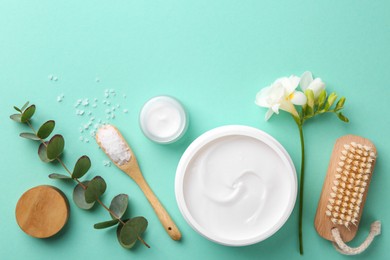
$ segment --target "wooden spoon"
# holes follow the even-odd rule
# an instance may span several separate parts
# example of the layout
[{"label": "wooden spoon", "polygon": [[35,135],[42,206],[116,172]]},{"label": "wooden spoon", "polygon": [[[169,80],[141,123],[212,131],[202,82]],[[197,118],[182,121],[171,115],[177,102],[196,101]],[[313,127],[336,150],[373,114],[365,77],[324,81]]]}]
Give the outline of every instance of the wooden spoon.
[{"label": "wooden spoon", "polygon": [[[146,197],[153,208],[156,214],[168,235],[174,240],[181,240],[181,234],[178,228],[173,221],[168,213],[162,205],[149,186],[143,176],[140,169],[135,156],[133,152],[130,147],[117,128],[111,125],[105,125],[99,128],[96,134],[96,140],[98,144],[116,166],[124,172],[134,180],[143,192]],[[130,158],[122,160],[114,159],[107,150],[114,145],[118,145],[117,142],[122,143],[121,149],[124,149],[123,153],[130,153]],[[114,137],[102,142],[102,139],[98,137],[101,136],[103,132],[101,131],[111,131],[111,135],[117,133],[117,138]]]}]

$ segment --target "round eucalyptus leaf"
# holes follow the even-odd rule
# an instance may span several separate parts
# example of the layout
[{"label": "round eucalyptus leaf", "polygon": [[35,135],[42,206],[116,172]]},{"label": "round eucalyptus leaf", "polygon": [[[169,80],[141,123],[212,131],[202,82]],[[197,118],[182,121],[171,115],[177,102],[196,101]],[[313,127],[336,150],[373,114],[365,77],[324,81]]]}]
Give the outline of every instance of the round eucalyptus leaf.
[{"label": "round eucalyptus leaf", "polygon": [[[41,143],[38,149],[38,153],[39,157],[43,162],[48,163],[52,161],[54,160],[48,158],[47,155],[47,150],[46,146],[42,143]],[[47,142],[44,143],[47,145]]]},{"label": "round eucalyptus leaf", "polygon": [[[123,225],[120,221],[117,227],[116,233],[119,244],[123,247],[127,249],[128,249],[132,248],[137,241],[134,241],[134,243],[129,245],[127,245],[123,244],[121,240],[120,239],[120,234],[123,227]],[[123,221],[126,223],[129,219],[124,219]]]},{"label": "round eucalyptus leaf", "polygon": [[96,176],[90,181],[85,192],[85,200],[87,203],[91,203],[94,202],[105,192],[106,188],[106,184],[103,178],[99,176]]},{"label": "round eucalyptus leaf", "polygon": [[135,217],[129,220],[130,223],[128,224],[130,225],[134,228],[139,236],[145,231],[148,225],[148,221],[143,217],[139,216],[140,217]]},{"label": "round eucalyptus leaf", "polygon": [[114,225],[118,224],[119,220],[115,219],[113,220],[111,220],[98,223],[94,224],[94,228],[97,229],[102,229],[114,226]]},{"label": "round eucalyptus leaf", "polygon": [[47,138],[52,132],[55,126],[55,122],[54,120],[50,120],[46,122],[38,129],[37,136],[43,139]]},{"label": "round eucalyptus leaf", "polygon": [[33,133],[21,133],[20,136],[21,137],[32,140],[38,141],[41,139]]},{"label": "round eucalyptus leaf", "polygon": [[[75,203],[79,208],[87,210],[91,209],[94,206],[95,202],[90,203],[86,202],[85,197],[85,191],[83,187],[79,184],[77,184],[74,189],[73,192],[73,199]],[[82,182],[83,185],[86,186],[88,185],[89,181],[86,181]]]},{"label": "round eucalyptus leaf", "polygon": [[10,120],[11,119],[15,121],[20,123],[21,121],[21,116],[23,115],[19,114],[14,114],[10,116]]},{"label": "round eucalyptus leaf", "polygon": [[133,247],[137,241],[138,237],[137,231],[135,229],[131,224],[131,220],[128,220],[123,226],[120,231],[119,237],[119,241],[122,246],[129,249]]},{"label": "round eucalyptus leaf", "polygon": [[29,105],[29,101],[27,101],[22,107],[21,109],[22,111]]},{"label": "round eucalyptus leaf", "polygon": [[47,157],[50,159],[55,159],[59,157],[62,153],[64,149],[65,142],[63,137],[64,136],[56,134],[58,135],[54,135],[50,140],[47,145]]},{"label": "round eucalyptus leaf", "polygon": [[34,114],[36,109],[35,105],[32,105],[30,106],[23,111],[21,118],[21,122],[23,122],[23,123],[28,121]]},{"label": "round eucalyptus leaf", "polygon": [[143,217],[136,217],[125,221],[125,225],[119,224],[117,230],[117,237],[119,242],[124,248],[128,248],[129,249],[133,247],[141,235],[146,229],[148,224],[147,220]]},{"label": "round eucalyptus leaf", "polygon": [[49,175],[49,178],[54,179],[70,180],[72,180],[72,178],[66,175],[55,173],[53,173]]},{"label": "round eucalyptus leaf", "polygon": [[85,175],[85,173],[89,170],[91,166],[91,162],[89,157],[85,155],[81,157],[80,157],[76,163],[72,174],[72,178],[80,178]]},{"label": "round eucalyptus leaf", "polygon": [[109,209],[117,216],[115,217],[114,218],[113,214],[110,213],[111,217],[114,219],[116,219],[116,217],[121,218],[123,216],[127,209],[128,205],[128,195],[124,194],[120,194],[116,196],[115,196],[111,202]]}]

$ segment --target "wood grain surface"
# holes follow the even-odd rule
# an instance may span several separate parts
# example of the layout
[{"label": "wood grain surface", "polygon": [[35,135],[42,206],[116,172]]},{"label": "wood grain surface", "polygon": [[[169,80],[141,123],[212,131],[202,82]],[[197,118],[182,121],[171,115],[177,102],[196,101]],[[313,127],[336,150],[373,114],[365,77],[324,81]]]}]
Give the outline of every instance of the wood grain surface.
[{"label": "wood grain surface", "polygon": [[24,193],[19,200],[16,207],[16,220],[21,229],[30,236],[38,238],[48,238],[58,233],[65,225],[69,217],[69,205],[66,196],[58,189],[52,186],[44,185],[32,188]]}]

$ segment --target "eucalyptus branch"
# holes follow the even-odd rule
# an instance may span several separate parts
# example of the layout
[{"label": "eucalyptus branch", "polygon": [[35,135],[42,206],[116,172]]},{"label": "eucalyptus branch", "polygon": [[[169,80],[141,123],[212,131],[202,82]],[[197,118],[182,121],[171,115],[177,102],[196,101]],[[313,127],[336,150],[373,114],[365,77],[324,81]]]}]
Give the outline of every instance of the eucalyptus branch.
[{"label": "eucalyptus branch", "polygon": [[96,202],[102,206],[110,215],[112,220],[102,222],[94,225],[95,229],[101,229],[117,225],[117,235],[119,243],[126,248],[132,248],[138,239],[147,247],[151,247],[142,239],[141,234],[146,230],[148,223],[146,219],[142,217],[137,217],[127,220],[122,219],[128,205],[128,196],[125,194],[120,194],[114,197],[109,207],[103,203],[99,197],[103,195],[106,189],[106,184],[103,178],[98,175],[88,182],[79,180],[87,173],[91,166],[91,162],[88,156],[81,156],[76,163],[73,171],[69,170],[61,158],[64,148],[64,138],[60,135],[54,135],[48,142],[44,140],[50,136],[55,126],[55,121],[51,120],[46,122],[36,131],[30,121],[35,112],[35,105],[28,106],[28,101],[21,109],[15,106],[14,109],[20,113],[9,116],[11,119],[17,122],[27,124],[33,133],[21,133],[20,136],[29,139],[40,142],[38,153],[42,161],[48,163],[57,160],[70,176],[54,173],[49,175],[50,178],[62,180],[72,180],[78,183],[73,192],[73,198],[76,205],[81,208],[87,210],[92,208]]}]

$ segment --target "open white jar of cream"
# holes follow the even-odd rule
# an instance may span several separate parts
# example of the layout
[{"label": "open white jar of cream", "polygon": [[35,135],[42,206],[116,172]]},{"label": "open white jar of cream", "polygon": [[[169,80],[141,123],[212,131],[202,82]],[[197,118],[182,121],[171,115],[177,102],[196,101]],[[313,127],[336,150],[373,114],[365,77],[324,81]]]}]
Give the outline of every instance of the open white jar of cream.
[{"label": "open white jar of cream", "polygon": [[210,240],[227,246],[243,246],[253,244],[266,239],[278,231],[287,220],[293,210],[297,193],[297,182],[295,169],[292,160],[282,145],[269,135],[257,129],[251,127],[235,125],[221,127],[208,131],[196,139],[187,149],[181,159],[177,168],[175,184],[175,190],[177,202],[182,215],[193,229]]},{"label": "open white jar of cream", "polygon": [[151,99],[145,103],[140,113],[140,125],[143,132],[149,139],[158,143],[166,144],[174,142],[183,136],[188,126],[188,117],[185,110],[179,101],[172,97],[166,96],[158,96]]}]

